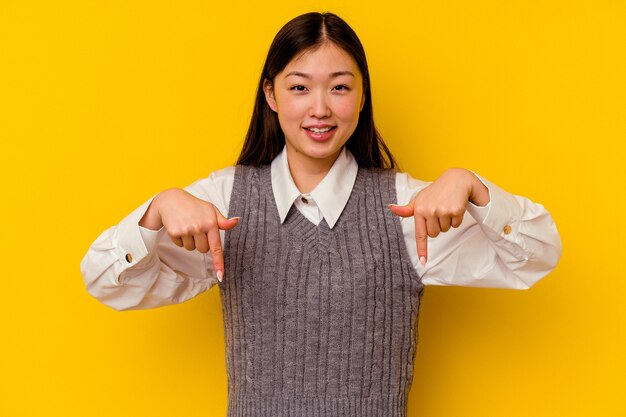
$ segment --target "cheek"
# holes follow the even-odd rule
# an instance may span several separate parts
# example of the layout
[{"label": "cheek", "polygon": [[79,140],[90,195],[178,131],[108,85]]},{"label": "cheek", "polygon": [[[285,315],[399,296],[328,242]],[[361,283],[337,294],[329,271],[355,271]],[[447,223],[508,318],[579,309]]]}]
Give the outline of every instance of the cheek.
[{"label": "cheek", "polygon": [[306,106],[304,106],[302,101],[291,99],[282,99],[277,102],[278,114],[279,121],[282,123],[292,123],[301,120],[306,113]]},{"label": "cheek", "polygon": [[339,102],[335,107],[335,115],[339,118],[345,122],[350,123],[357,124],[360,111],[360,99],[351,99]]}]

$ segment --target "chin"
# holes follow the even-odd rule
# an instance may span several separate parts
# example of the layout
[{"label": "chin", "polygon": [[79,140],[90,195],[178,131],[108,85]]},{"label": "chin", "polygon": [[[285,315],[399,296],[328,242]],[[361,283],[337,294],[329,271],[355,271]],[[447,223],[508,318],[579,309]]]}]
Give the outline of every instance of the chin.
[{"label": "chin", "polygon": [[341,147],[334,147],[330,148],[326,147],[325,149],[311,149],[306,152],[306,155],[311,158],[323,160],[333,157],[337,156],[341,150]]}]

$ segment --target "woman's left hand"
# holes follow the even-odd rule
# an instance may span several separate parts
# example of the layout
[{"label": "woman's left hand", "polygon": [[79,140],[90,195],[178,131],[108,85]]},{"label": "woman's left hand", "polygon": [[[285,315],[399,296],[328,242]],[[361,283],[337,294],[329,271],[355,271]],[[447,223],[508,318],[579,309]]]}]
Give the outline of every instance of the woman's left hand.
[{"label": "woman's left hand", "polygon": [[466,209],[466,205],[468,201],[478,206],[486,206],[489,202],[489,192],[486,186],[470,171],[460,168],[450,168],[432,183],[415,194],[406,206],[390,205],[392,212],[402,217],[414,216],[415,222],[415,233],[418,256],[424,267],[428,258],[427,247],[427,240],[429,236],[434,238],[442,232],[446,232],[452,227],[456,228],[461,224]]}]

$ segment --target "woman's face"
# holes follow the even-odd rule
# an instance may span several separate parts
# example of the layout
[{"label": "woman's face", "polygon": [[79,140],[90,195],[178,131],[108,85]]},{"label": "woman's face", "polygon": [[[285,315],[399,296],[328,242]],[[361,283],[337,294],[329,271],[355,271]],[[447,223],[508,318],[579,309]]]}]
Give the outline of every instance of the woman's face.
[{"label": "woman's face", "polygon": [[277,75],[272,83],[266,82],[264,88],[268,104],[277,114],[281,128],[285,135],[288,159],[292,169],[307,166],[312,168],[319,167],[329,169],[356,128],[360,111],[364,103],[362,74],[353,58],[347,53],[329,41],[320,47],[297,56]]}]

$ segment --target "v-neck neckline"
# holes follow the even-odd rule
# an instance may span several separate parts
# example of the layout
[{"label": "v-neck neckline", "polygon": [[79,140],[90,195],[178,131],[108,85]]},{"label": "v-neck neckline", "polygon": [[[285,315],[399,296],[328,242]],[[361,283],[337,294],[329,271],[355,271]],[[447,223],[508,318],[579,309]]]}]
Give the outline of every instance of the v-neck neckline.
[{"label": "v-neck neckline", "polygon": [[[342,223],[342,219],[349,215],[354,210],[361,197],[360,192],[364,186],[363,181],[363,173],[359,167],[356,178],[347,202],[335,226],[331,229],[325,219],[322,219],[320,223],[316,225],[300,212],[293,203],[282,225],[289,233],[293,237],[301,241],[310,248],[317,248],[327,250],[330,244],[331,238],[334,233],[343,228]],[[260,172],[262,188],[265,188],[261,191],[267,195],[271,205],[271,210],[277,221],[281,227],[280,216],[275,198],[273,193],[272,184],[271,172]],[[265,169],[270,170],[269,164]]]}]

